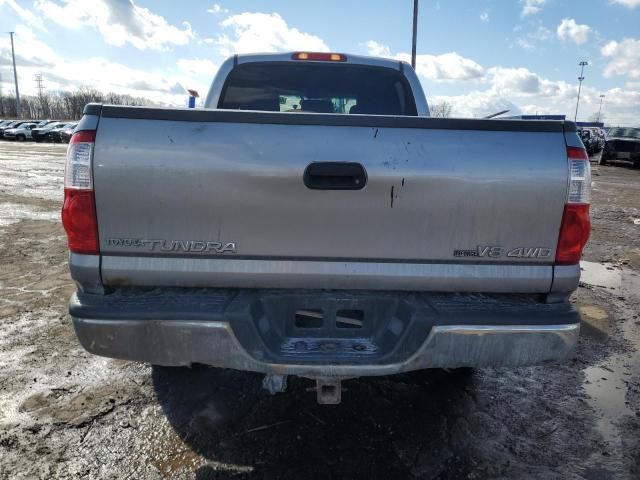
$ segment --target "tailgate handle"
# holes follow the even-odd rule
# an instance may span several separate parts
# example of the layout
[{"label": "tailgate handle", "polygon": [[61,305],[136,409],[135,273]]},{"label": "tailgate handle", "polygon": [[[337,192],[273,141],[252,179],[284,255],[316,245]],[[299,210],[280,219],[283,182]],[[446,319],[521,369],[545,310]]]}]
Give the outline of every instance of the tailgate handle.
[{"label": "tailgate handle", "polygon": [[367,184],[367,175],[365,169],[361,164],[353,162],[315,162],[308,165],[305,170],[303,177],[304,185],[311,189],[328,190],[360,190]]}]

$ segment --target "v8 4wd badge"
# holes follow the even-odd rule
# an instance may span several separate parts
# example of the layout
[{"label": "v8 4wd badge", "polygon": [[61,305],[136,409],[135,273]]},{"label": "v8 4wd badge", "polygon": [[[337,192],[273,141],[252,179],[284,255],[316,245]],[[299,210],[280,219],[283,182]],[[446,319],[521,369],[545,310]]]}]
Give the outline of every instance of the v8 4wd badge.
[{"label": "v8 4wd badge", "polygon": [[528,258],[545,259],[551,256],[552,249],[548,247],[519,247],[509,248],[501,246],[477,246],[476,249],[462,250],[464,249],[453,249],[453,257],[479,257],[498,258],[502,257],[521,258]]}]

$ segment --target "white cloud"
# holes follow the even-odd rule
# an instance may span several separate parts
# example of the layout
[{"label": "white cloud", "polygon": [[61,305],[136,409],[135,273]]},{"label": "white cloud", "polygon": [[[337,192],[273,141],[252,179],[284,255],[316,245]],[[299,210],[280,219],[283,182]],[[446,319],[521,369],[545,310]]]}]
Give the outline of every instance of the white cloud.
[{"label": "white cloud", "polygon": [[588,39],[591,32],[591,27],[585,24],[577,24],[574,19],[564,18],[557,28],[557,34],[560,39],[564,41],[572,41],[578,45],[585,43]]},{"label": "white cloud", "polygon": [[[204,59],[181,59],[175,65],[160,67],[156,70],[145,70],[132,67],[100,57],[94,57],[72,60],[63,57],[45,43],[39,40],[33,30],[20,24],[16,28],[16,54],[17,67],[21,93],[33,96],[36,92],[33,80],[35,73],[42,73],[46,91],[65,90],[73,90],[80,87],[93,87],[104,93],[113,92],[146,98],[156,102],[172,105],[184,105],[186,97],[184,87],[195,88],[202,93],[207,91],[209,84],[217,71],[217,66],[211,61]],[[11,65],[11,55],[9,42],[1,42],[0,47],[0,70],[5,94],[13,94],[13,73]]]},{"label": "white cloud", "polygon": [[88,86],[94,87],[104,92],[117,90],[118,93],[143,92],[151,94],[157,99],[156,93],[167,94],[174,94],[180,91],[175,85],[180,83],[177,77],[129,67],[119,63],[110,61],[99,57],[93,57],[87,59],[61,62],[49,69],[49,77],[64,81],[73,87]]},{"label": "white cloud", "polygon": [[[594,90],[593,94],[588,97],[588,111],[595,113],[599,106],[599,94],[604,92],[605,96],[603,107],[603,113],[608,123],[630,126],[638,126],[638,118],[640,118],[640,89],[633,90],[626,88],[613,88],[603,92]],[[583,108],[583,102],[581,98],[581,111]]]},{"label": "white cloud", "polygon": [[21,6],[14,0],[0,0],[0,10],[6,5],[7,7],[12,9],[20,19],[28,24],[33,27],[37,28],[41,30],[46,31],[42,19],[31,11]]},{"label": "white cloud", "polygon": [[369,55],[383,57],[391,57],[391,53],[389,47],[385,45],[379,43],[373,40],[370,40],[365,43],[365,45],[367,48]]},{"label": "white cloud", "polygon": [[627,38],[619,42],[611,41],[601,48],[601,54],[609,60],[604,69],[604,76],[609,77],[616,75],[626,75],[632,78],[636,79],[640,78],[640,40]]},{"label": "white cloud", "polygon": [[[30,66],[37,67],[51,66],[60,60],[58,54],[47,44],[38,40],[33,30],[23,25],[17,25],[15,29],[15,53],[18,70],[22,67]],[[0,42],[0,65],[11,65],[11,47],[9,42]]]},{"label": "white cloud", "polygon": [[[478,89],[461,95],[431,96],[429,83],[423,78],[424,87],[431,103],[445,101],[453,105],[453,115],[464,117],[481,117],[506,109],[510,110],[508,115],[529,114],[565,114],[570,120],[573,116],[578,86],[562,81],[547,79],[523,67],[516,68],[500,66],[493,66],[484,70],[484,76],[477,80],[477,85],[485,85],[485,89]],[[607,121],[613,124],[632,125],[640,115],[640,91],[628,83],[625,89],[617,88],[604,91],[583,84],[580,106],[579,119],[586,120],[599,108],[599,95],[604,93],[607,99],[606,112]]]},{"label": "white cloud", "polygon": [[547,0],[520,0],[520,2],[523,6],[522,7],[521,15],[524,17],[525,16],[533,15],[538,13],[546,3]]},{"label": "white cloud", "polygon": [[[277,13],[261,13],[247,12],[231,16],[221,22],[220,26],[231,31],[230,34],[223,33],[212,42],[218,45],[219,53],[226,56],[238,53],[267,52],[272,52],[294,50],[329,51],[327,44],[319,37],[310,33],[302,32],[296,28],[288,26],[284,19]],[[211,42],[208,38],[203,42]]]},{"label": "white cloud", "polygon": [[222,7],[218,4],[214,4],[206,11],[213,14],[227,13],[230,11],[227,9]]},{"label": "white cloud", "polygon": [[[462,117],[482,117],[506,109],[510,110],[507,115],[530,114],[565,114],[568,119],[573,119],[576,101],[577,87],[562,81],[554,81],[538,77],[538,92],[526,92],[528,84],[531,90],[535,83],[525,79],[529,77],[518,69],[506,69],[502,67],[494,67],[488,70],[488,75],[495,80],[500,75],[506,75],[512,78],[491,85],[485,90],[473,91],[462,95],[436,96],[428,98],[431,103],[445,101],[453,105],[452,115]],[[614,88],[604,91],[583,84],[578,120],[586,120],[599,111],[600,94],[606,94],[602,112],[607,124],[635,126],[640,115],[640,89],[630,89],[629,83],[623,88]],[[520,82],[516,79],[520,76],[526,80]]]},{"label": "white cloud", "polygon": [[428,98],[429,104],[435,104],[444,101],[453,105],[452,116],[457,117],[468,117],[481,118],[498,112],[504,110],[509,110],[509,115],[516,115],[520,113],[520,108],[507,98],[488,91],[476,91],[461,95],[437,96]]},{"label": "white cloud", "polygon": [[[484,71],[483,67],[474,61],[464,57],[455,52],[437,55],[421,54],[416,56],[416,70],[419,76],[432,80],[441,82],[452,81],[462,81],[478,79],[484,75]],[[402,60],[409,61],[411,57],[407,54],[399,54],[397,57]]]},{"label": "white cloud", "polygon": [[207,75],[212,78],[218,68],[211,60],[205,59],[193,58],[195,59],[179,59],[177,63],[178,67],[184,71],[191,74],[198,75]]},{"label": "white cloud", "polygon": [[551,39],[553,35],[551,31],[547,28],[543,26],[539,26],[533,34],[531,34],[531,37],[538,40],[542,40],[542,41]]},{"label": "white cloud", "polygon": [[[484,75],[484,70],[482,66],[472,60],[464,57],[455,52],[451,52],[439,55],[421,54],[416,56],[416,72],[422,78],[438,82],[446,82],[472,80],[480,78]],[[392,58],[410,63],[411,57],[409,53],[403,53],[391,54],[389,47],[372,40],[368,40],[365,44],[370,55],[386,57]]]},{"label": "white cloud", "polygon": [[[535,31],[527,33],[526,35],[518,37],[515,42],[522,48],[528,50],[535,50],[538,46],[539,43],[547,41],[551,39],[553,35],[550,30],[543,26],[539,26]],[[519,29],[514,31],[521,31]]]},{"label": "white cloud", "polygon": [[[43,72],[47,90],[70,89],[82,86],[90,86],[105,92],[111,91],[144,97],[167,104],[184,105],[186,97],[183,87],[194,88],[204,94],[217,70],[217,64],[202,53],[186,58],[169,58],[155,69],[145,70],[95,56],[71,61],[63,51],[55,51],[39,39],[38,27],[19,25],[17,29],[16,53],[22,92],[26,94],[35,94],[34,73]],[[455,52],[437,55],[423,54],[417,56],[417,72],[431,101],[452,101],[455,116],[483,116],[505,109],[511,110],[510,114],[527,113],[563,113],[573,119],[577,86],[573,83],[545,78],[526,68],[496,65],[484,66]],[[579,119],[586,119],[599,108],[600,93],[606,95],[603,111],[608,122],[613,124],[632,125],[640,118],[640,40],[626,39],[605,43],[601,48],[605,76],[625,75],[626,85],[603,91],[592,87],[588,78],[582,88]],[[237,51],[329,50],[322,38],[289,26],[278,14],[244,13],[232,16],[222,22],[223,36],[199,40],[216,46],[226,54]],[[0,42],[0,65],[6,94],[11,90],[10,48],[7,42]],[[370,54],[409,61],[409,53],[393,52],[387,45],[371,40],[364,44]],[[556,34],[541,26],[528,33],[521,29],[516,31],[522,38],[535,46],[537,42],[549,40]],[[121,25],[127,37],[134,35],[145,40],[144,30],[131,27],[132,19],[120,20],[106,16],[111,24]],[[435,83],[449,83],[447,89],[474,90],[461,95],[437,96],[432,99]],[[73,23],[75,17],[88,22],[85,8],[74,17],[63,20]],[[86,0],[94,5],[105,5],[105,0]],[[62,9],[72,1],[68,0],[63,3],[57,2]],[[165,48],[173,43],[155,42]],[[38,3],[55,3],[50,0],[42,0]]]},{"label": "white cloud", "polygon": [[522,48],[526,50],[534,50],[536,47],[536,45],[528,39],[524,37],[519,37],[516,41],[518,45]]},{"label": "white cloud", "polygon": [[508,68],[497,66],[499,67],[493,67],[488,70],[488,77],[493,89],[497,92],[510,95],[517,94],[535,94],[540,92],[540,88],[541,80],[539,76],[525,68]]},{"label": "white cloud", "polygon": [[140,50],[149,49],[164,50],[173,45],[187,45],[195,35],[189,23],[184,21],[181,28],[168,23],[164,17],[153,13],[148,9],[137,5],[131,0],[36,0],[35,7],[46,18],[60,25],[70,29],[76,29],[80,27],[88,27],[95,28],[109,45],[121,46],[128,43]]},{"label": "white cloud", "polygon": [[219,67],[209,59],[193,58],[189,59],[180,59],[176,62],[179,69],[179,80],[180,84],[188,88],[197,90],[201,96],[205,96],[214,77]]},{"label": "white cloud", "polygon": [[640,7],[640,0],[611,0],[611,3],[618,4],[622,5],[628,8],[633,9],[639,7]]},{"label": "white cloud", "polygon": [[485,10],[480,14],[480,18],[482,22],[489,22],[490,19],[489,16],[488,12]]}]

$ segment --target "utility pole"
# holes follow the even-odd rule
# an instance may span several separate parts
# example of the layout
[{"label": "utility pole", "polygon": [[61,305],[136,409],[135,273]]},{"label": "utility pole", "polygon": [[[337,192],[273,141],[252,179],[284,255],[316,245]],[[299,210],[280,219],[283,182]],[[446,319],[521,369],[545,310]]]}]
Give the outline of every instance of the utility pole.
[{"label": "utility pole", "polygon": [[412,49],[411,64],[414,69],[416,68],[416,57],[417,35],[418,9],[418,0],[414,0],[413,15],[413,24],[412,45]]},{"label": "utility pole", "polygon": [[14,77],[15,84],[16,104],[16,114],[17,118],[21,118],[21,106],[19,92],[18,81],[15,58],[13,36],[15,32],[7,32],[10,34],[11,42],[11,47],[13,63]]},{"label": "utility pole", "polygon": [[598,115],[597,120],[597,122],[600,122],[601,112],[602,108],[603,100],[605,97],[604,93],[603,95],[602,93],[600,96],[600,103]]},{"label": "utility pole", "polygon": [[4,117],[4,104],[3,100],[2,81],[2,75],[0,72],[0,116]]},{"label": "utility pole", "polygon": [[577,121],[577,116],[578,112],[582,81],[584,80],[583,71],[584,73],[584,67],[588,65],[588,61],[582,61],[578,63],[581,68],[581,72],[579,77],[578,78],[579,82],[578,97],[577,95],[576,109],[574,119],[574,121]]}]

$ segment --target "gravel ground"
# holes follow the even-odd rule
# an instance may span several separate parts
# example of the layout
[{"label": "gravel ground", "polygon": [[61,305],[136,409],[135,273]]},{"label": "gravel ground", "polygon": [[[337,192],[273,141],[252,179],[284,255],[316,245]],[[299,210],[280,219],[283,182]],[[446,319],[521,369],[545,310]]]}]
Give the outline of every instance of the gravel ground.
[{"label": "gravel ground", "polygon": [[287,393],[271,396],[261,389],[259,375],[203,368],[171,369],[100,358],[86,354],[76,342],[65,307],[73,288],[67,270],[64,232],[59,222],[64,146],[0,142],[0,479],[41,478],[171,478],[182,479],[237,478],[422,478],[457,479],[506,478],[583,479],[640,478],[640,171],[622,166],[594,167],[593,234],[585,255],[583,283],[572,299],[583,312],[582,335],[574,358],[568,363],[538,367],[445,372],[440,370],[346,382],[341,406],[317,406],[310,381],[292,378]]}]

